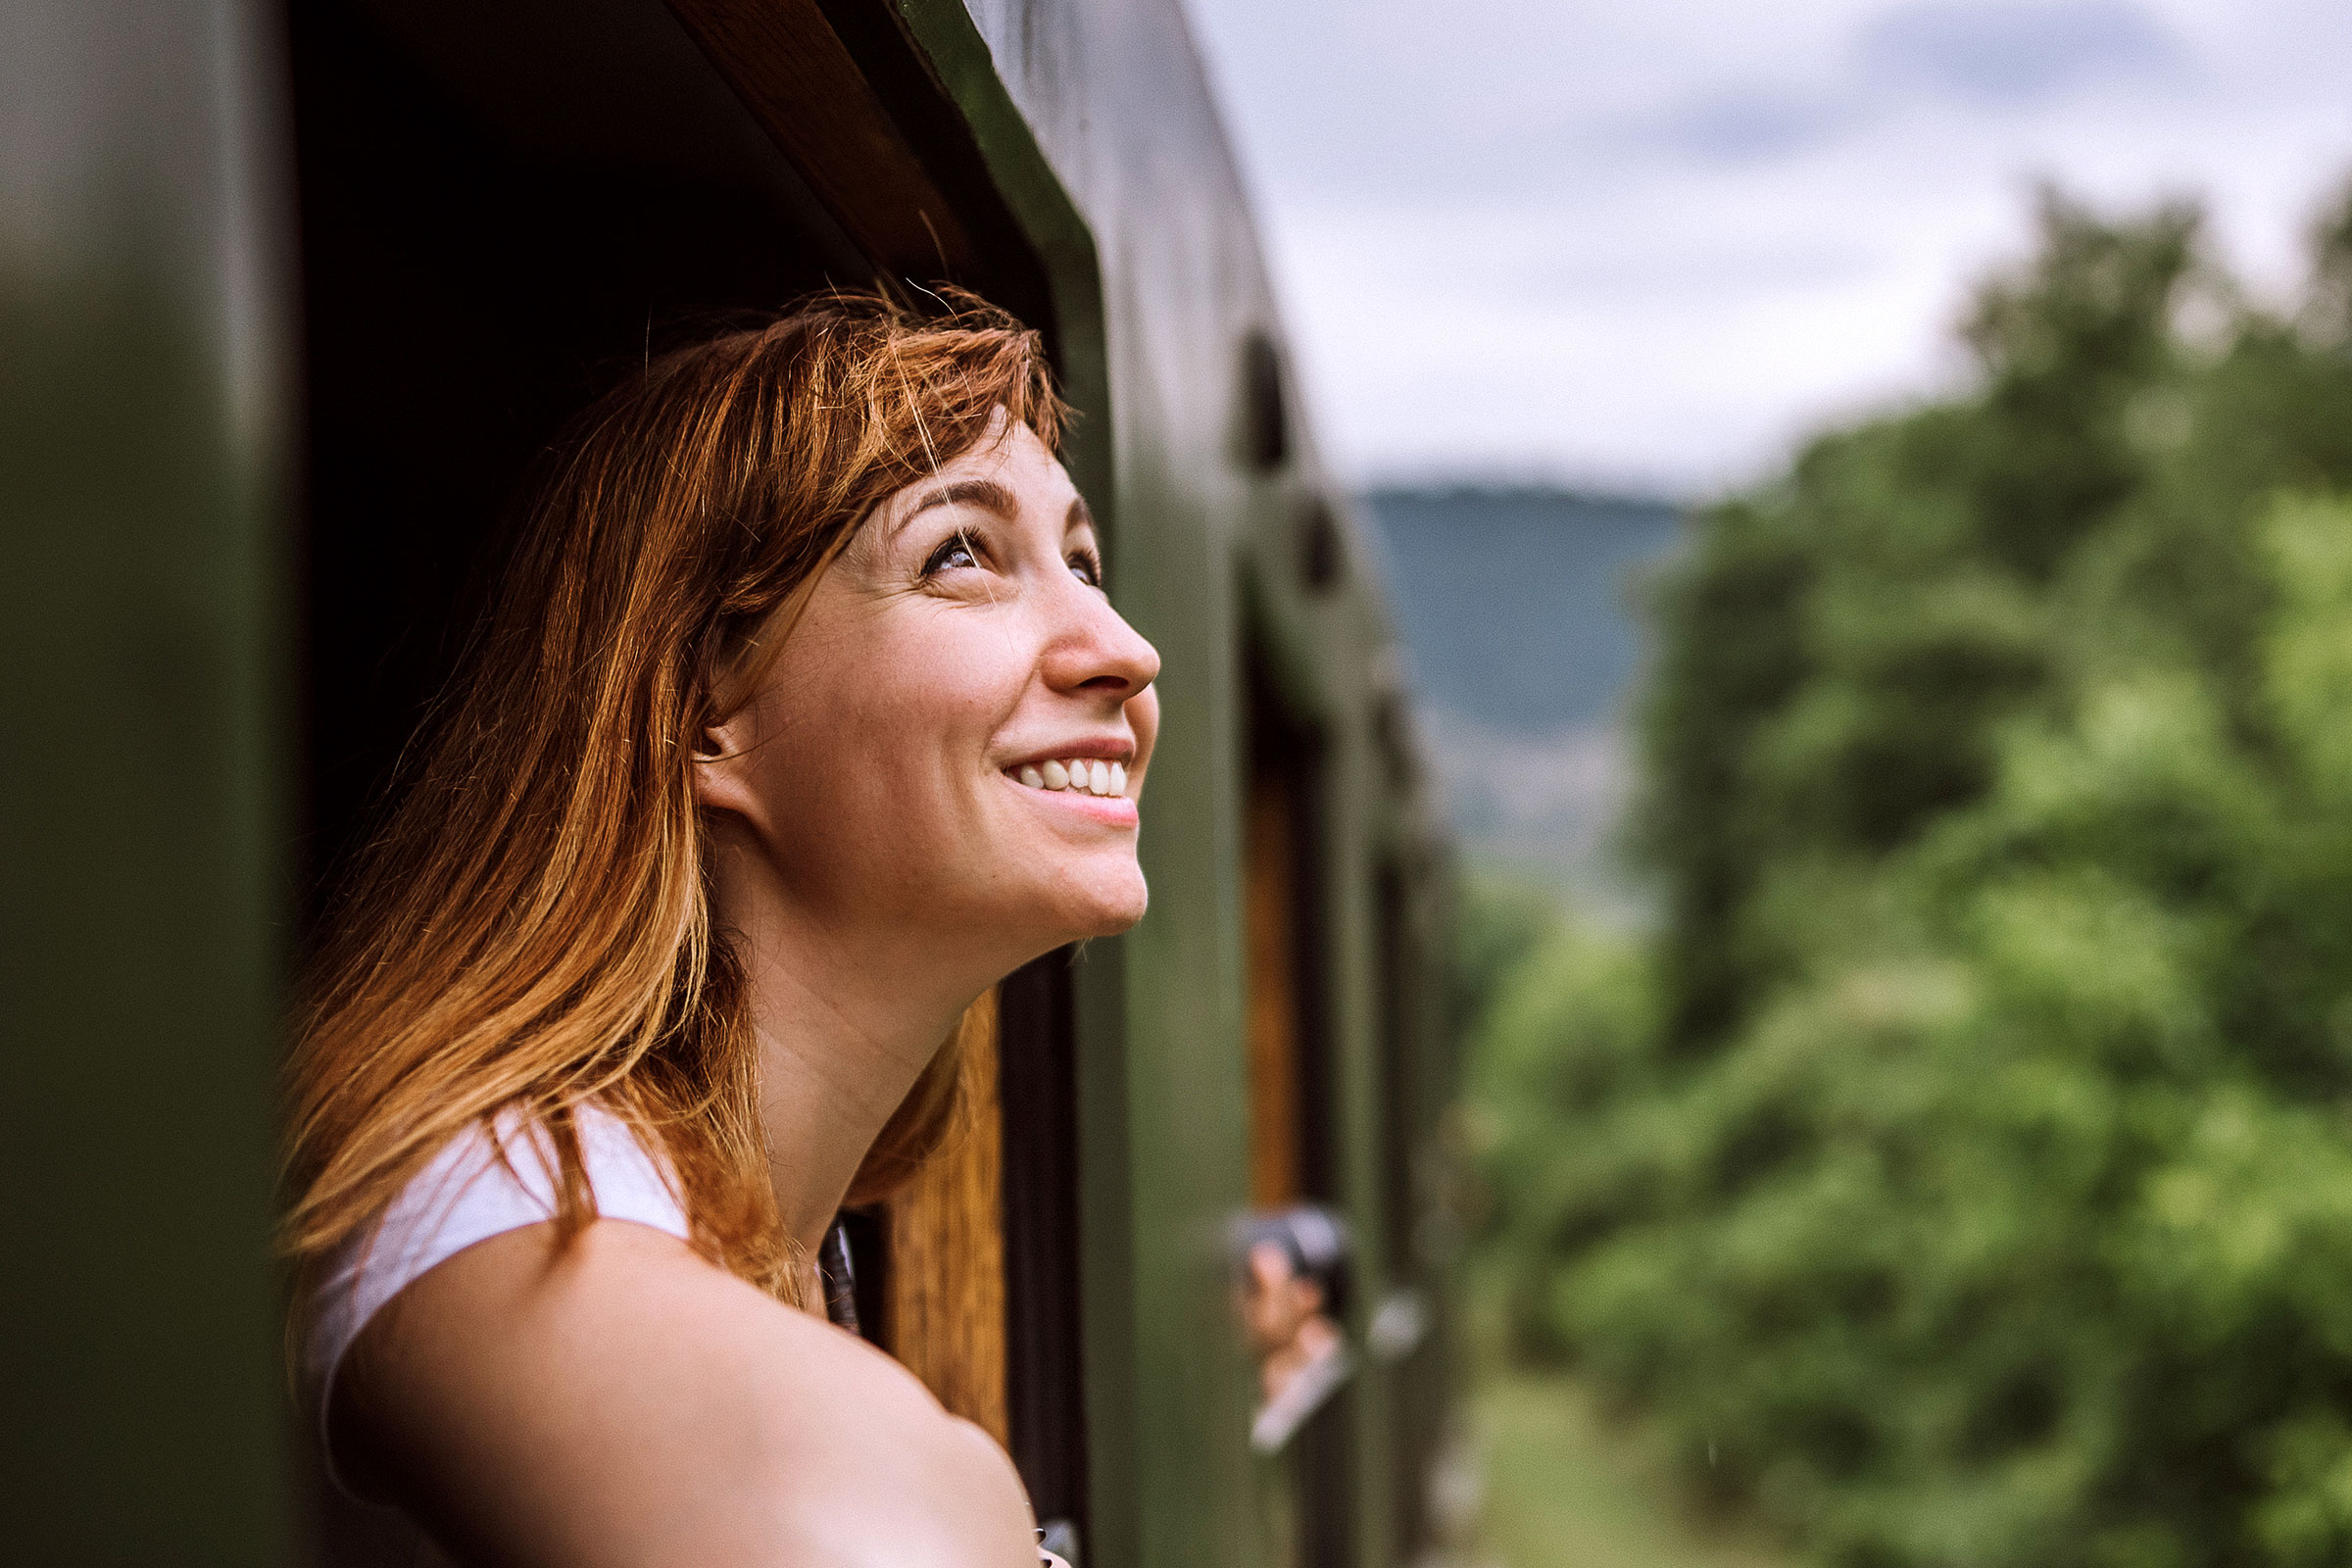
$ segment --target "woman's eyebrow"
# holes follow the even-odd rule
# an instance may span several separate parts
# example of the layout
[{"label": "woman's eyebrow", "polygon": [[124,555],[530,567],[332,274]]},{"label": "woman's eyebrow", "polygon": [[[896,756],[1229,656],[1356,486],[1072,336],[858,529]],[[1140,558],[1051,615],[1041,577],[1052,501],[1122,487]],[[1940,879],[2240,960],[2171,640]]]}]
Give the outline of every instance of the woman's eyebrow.
[{"label": "woman's eyebrow", "polygon": [[924,512],[940,506],[970,505],[990,512],[1008,521],[1018,517],[1018,503],[1010,490],[999,482],[988,479],[968,479],[944,484],[922,495],[891,530],[894,535]]},{"label": "woman's eyebrow", "polygon": [[1094,529],[1094,520],[1083,497],[1074,497],[1065,515],[1065,533],[1082,528]]}]

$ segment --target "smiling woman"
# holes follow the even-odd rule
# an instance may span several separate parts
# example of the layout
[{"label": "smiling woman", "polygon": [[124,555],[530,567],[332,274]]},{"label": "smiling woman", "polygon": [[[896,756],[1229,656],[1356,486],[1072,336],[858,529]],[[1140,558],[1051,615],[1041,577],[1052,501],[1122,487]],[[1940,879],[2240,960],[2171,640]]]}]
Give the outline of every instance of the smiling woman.
[{"label": "smiling woman", "polygon": [[1004,1454],[886,1357],[817,1318],[812,1256],[838,1208],[887,1193],[938,1140],[953,1102],[958,1019],[995,981],[1054,947],[1129,927],[1145,909],[1136,803],[1156,729],[1155,656],[1104,598],[1095,529],[1053,450],[1060,416],[1035,337],[968,297],[930,320],[875,299],[833,297],[654,362],[589,413],[559,457],[478,641],[410,781],[329,924],[292,1068],[290,1250],[299,1266],[302,1367],[346,1481],[403,1506],[462,1560],[491,1562],[777,1561],[1034,1563],[1029,1507]]}]

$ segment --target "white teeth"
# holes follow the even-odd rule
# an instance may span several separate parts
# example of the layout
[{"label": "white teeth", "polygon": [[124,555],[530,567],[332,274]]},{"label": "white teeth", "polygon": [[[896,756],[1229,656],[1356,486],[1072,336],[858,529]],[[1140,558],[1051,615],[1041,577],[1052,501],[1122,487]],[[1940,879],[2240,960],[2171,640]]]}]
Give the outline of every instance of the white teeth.
[{"label": "white teeth", "polygon": [[1080,759],[1047,760],[1041,764],[1021,764],[1017,771],[1018,780],[1025,786],[1053,791],[1068,789],[1086,792],[1098,796],[1122,796],[1126,793],[1128,773],[1123,763]]}]

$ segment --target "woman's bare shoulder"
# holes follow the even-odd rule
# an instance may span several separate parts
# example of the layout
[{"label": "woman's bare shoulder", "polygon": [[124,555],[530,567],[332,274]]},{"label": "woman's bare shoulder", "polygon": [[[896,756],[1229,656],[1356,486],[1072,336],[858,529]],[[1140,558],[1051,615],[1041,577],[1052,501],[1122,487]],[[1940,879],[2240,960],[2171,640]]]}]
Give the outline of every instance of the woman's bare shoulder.
[{"label": "woman's bare shoulder", "polygon": [[600,1220],[559,1252],[549,1225],[509,1233],[462,1252],[416,1280],[362,1335],[336,1401],[336,1444],[347,1464],[409,1508],[464,1562],[483,1564],[815,1561],[973,1568],[1034,1568],[1029,1507],[1009,1461],[989,1438],[946,1413],[913,1376],[870,1346],[714,1268],[674,1238],[642,1225]]}]

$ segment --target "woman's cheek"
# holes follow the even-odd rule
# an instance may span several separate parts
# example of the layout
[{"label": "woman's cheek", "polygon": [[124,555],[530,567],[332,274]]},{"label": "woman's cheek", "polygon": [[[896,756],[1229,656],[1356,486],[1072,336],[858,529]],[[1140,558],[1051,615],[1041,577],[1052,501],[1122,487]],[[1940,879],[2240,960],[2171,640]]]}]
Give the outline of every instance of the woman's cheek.
[{"label": "woman's cheek", "polygon": [[1159,702],[1154,684],[1147,687],[1124,705],[1125,714],[1136,739],[1136,759],[1129,771],[1137,776],[1139,792],[1141,776],[1148,766],[1154,749],[1159,718]]}]

